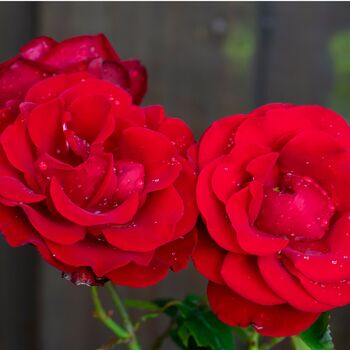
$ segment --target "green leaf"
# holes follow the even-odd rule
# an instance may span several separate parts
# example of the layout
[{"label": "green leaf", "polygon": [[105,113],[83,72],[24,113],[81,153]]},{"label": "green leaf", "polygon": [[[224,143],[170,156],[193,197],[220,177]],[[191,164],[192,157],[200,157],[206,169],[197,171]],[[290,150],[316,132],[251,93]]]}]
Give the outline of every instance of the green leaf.
[{"label": "green leaf", "polygon": [[171,332],[171,336],[174,342],[183,350],[234,350],[235,346],[232,335],[232,328],[220,322],[210,310],[204,298],[194,295],[189,295],[182,301],[176,303],[170,300],[157,300],[155,303],[160,306],[169,317],[173,319],[174,325]]},{"label": "green leaf", "polygon": [[291,339],[293,346],[295,350],[311,350],[311,348],[307,345],[306,345],[302,339],[297,336],[292,336]]},{"label": "green leaf", "polygon": [[334,345],[332,340],[330,328],[329,323],[330,317],[329,313],[323,313],[313,325],[305,331],[293,338],[293,343],[296,349],[297,350],[334,350]]}]

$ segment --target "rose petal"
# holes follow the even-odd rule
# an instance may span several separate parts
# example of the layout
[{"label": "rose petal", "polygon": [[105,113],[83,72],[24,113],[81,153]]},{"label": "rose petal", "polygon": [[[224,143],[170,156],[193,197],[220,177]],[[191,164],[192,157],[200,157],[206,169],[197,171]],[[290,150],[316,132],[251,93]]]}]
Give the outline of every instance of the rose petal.
[{"label": "rose petal", "polygon": [[236,231],[238,243],[245,251],[255,255],[269,255],[279,251],[288,245],[288,240],[286,239],[267,234],[250,225],[247,212],[251,200],[251,196],[249,188],[245,188],[239,192],[234,194],[228,201],[226,205],[226,210],[233,226]]},{"label": "rose petal", "polygon": [[110,51],[111,46],[106,44],[108,41],[104,35],[100,34],[101,35],[92,36],[86,35],[67,39],[58,44],[49,51],[41,60],[44,64],[57,68],[62,69],[80,62],[90,60],[94,58],[101,57],[105,59],[113,59],[115,54]]},{"label": "rose petal", "polygon": [[116,208],[107,212],[101,213],[93,213],[85,210],[79,207],[69,199],[69,198],[64,192],[56,178],[52,178],[50,186],[50,192],[53,203],[59,213],[68,220],[83,226],[90,226],[109,223],[116,224],[124,224],[130,221],[137,211],[139,201],[136,193],[132,194],[126,201]]},{"label": "rose petal", "polygon": [[131,222],[125,225],[113,226],[113,225],[102,229],[107,241],[114,246],[124,250],[135,251],[142,252],[152,250],[170,241],[174,234],[174,229],[176,224],[182,217],[184,208],[182,200],[178,193],[173,187],[169,188],[149,194],[145,203],[141,209],[137,213]]},{"label": "rose petal", "polygon": [[202,137],[200,141],[198,160],[199,167],[202,168],[207,164],[217,158],[225,154],[229,153],[233,146],[235,142],[235,133],[238,127],[246,118],[244,115],[234,115],[214,122],[211,127],[206,130]]},{"label": "rose petal", "polygon": [[46,196],[36,193],[24,185],[22,182],[15,178],[8,176],[0,176],[0,196],[12,201],[27,203],[32,203],[39,202],[45,199]]},{"label": "rose petal", "polygon": [[258,304],[267,305],[283,304],[284,300],[277,296],[265,281],[259,272],[256,258],[252,256],[242,255],[232,253],[226,254],[226,256],[221,269],[221,274],[226,284],[236,293],[249,300]]},{"label": "rose petal", "polygon": [[235,232],[229,220],[226,215],[225,209],[221,202],[217,199],[210,186],[212,174],[220,160],[219,159],[207,165],[201,172],[198,178],[197,189],[196,191],[198,207],[206,224],[209,233],[219,246],[227,250],[239,253],[243,251],[238,244]]},{"label": "rose petal", "polygon": [[225,257],[227,253],[217,245],[212,239],[209,235],[204,224],[198,225],[199,233],[198,238],[198,242],[192,256],[194,264],[197,270],[209,280],[219,284],[224,284],[224,281],[221,275],[221,268]]},{"label": "rose petal", "polygon": [[22,208],[26,214],[28,219],[35,229],[45,238],[52,241],[60,244],[67,245],[73,244],[83,239],[87,230],[84,227],[74,224],[60,218],[55,217],[47,213],[45,214],[41,211],[33,208],[27,205],[21,205]]},{"label": "rose petal", "polygon": [[297,279],[293,278],[284,268],[277,258],[272,256],[267,257],[259,257],[258,262],[259,268],[264,279],[274,292],[294,307],[299,310],[307,312],[323,312],[332,308],[332,306],[319,303],[311,296],[306,291],[302,286]]},{"label": "rose petal", "polygon": [[73,245],[60,245],[52,242],[48,242],[48,246],[58,260],[68,265],[77,267],[84,266],[90,267],[98,277],[104,276],[115,269],[126,265],[132,261],[135,261],[147,266],[147,264],[152,260],[153,252],[138,254],[122,251],[108,245],[104,242],[90,239],[86,239]]},{"label": "rose petal", "polygon": [[306,329],[314,323],[319,315],[319,313],[308,313],[299,311],[286,304],[271,306],[263,306],[249,301],[241,297],[234,293],[227,287],[209,282],[208,289],[208,297],[210,306],[221,321],[231,326],[246,327],[250,325],[254,326],[259,333],[265,336],[279,337],[282,336],[291,336],[299,333]]}]

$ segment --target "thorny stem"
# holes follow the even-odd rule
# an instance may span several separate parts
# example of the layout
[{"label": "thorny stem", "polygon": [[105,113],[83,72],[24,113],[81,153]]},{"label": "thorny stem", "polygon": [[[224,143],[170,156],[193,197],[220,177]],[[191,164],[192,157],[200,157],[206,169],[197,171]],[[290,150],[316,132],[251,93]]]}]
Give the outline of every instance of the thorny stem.
[{"label": "thorny stem", "polygon": [[110,281],[109,283],[106,284],[107,289],[111,297],[113,303],[120,317],[124,327],[126,330],[130,339],[129,343],[128,344],[129,350],[141,350],[141,348],[136,337],[133,325],[126,309],[117,291]]}]

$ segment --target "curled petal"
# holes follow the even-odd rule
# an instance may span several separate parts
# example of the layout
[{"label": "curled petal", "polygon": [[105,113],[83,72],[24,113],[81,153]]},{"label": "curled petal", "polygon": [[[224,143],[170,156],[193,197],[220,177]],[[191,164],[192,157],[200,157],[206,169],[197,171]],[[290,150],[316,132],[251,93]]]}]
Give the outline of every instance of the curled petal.
[{"label": "curled petal", "polygon": [[286,304],[270,306],[265,306],[254,303],[243,298],[234,293],[227,287],[209,282],[208,289],[208,297],[210,306],[221,321],[232,326],[246,327],[252,325],[261,334],[265,336],[279,337],[286,336],[291,336],[299,333],[306,329],[314,323],[319,315],[319,313],[310,313],[299,311],[292,307]]},{"label": "curled petal", "polygon": [[210,185],[213,172],[220,160],[216,160],[205,167],[200,174],[198,180],[196,192],[197,194],[197,201],[199,209],[205,222],[210,235],[219,246],[227,250],[235,252],[243,252],[238,244],[235,232],[228,218],[227,218],[224,206],[216,197]]},{"label": "curled petal", "polygon": [[51,241],[64,245],[68,245],[73,244],[83,239],[87,230],[82,226],[77,225],[63,219],[55,217],[51,214],[42,212],[31,207],[27,205],[22,205],[22,208],[26,214],[28,219],[35,229],[45,238]]},{"label": "curled petal", "polygon": [[225,258],[221,270],[221,274],[226,284],[236,293],[249,300],[262,305],[273,305],[286,303],[286,302],[274,293],[274,292],[266,282],[259,272],[256,258],[248,255],[241,255],[233,253],[229,253]]},{"label": "curled petal", "polygon": [[81,208],[71,201],[71,200],[64,192],[56,178],[52,178],[50,186],[50,194],[55,207],[61,215],[70,221],[83,226],[92,226],[102,224],[124,224],[132,220],[138,208],[139,201],[138,194],[135,193],[130,196],[126,201],[116,208],[107,212],[101,213],[92,213]]},{"label": "curled petal", "polygon": [[209,280],[219,284],[223,284],[225,283],[221,275],[221,268],[226,255],[226,252],[217,245],[212,239],[207,232],[204,224],[198,225],[199,233],[198,238],[198,242],[192,256],[194,264],[197,270]]},{"label": "curled petal", "polygon": [[230,152],[235,143],[235,133],[238,127],[246,118],[244,115],[234,115],[217,121],[213,123],[211,127],[206,130],[202,137],[200,141],[198,160],[199,167],[202,168],[207,164],[217,158],[221,156]]},{"label": "curled petal", "polygon": [[62,245],[48,241],[49,250],[54,254],[57,259],[67,265],[76,267],[87,266],[91,268],[98,277],[104,276],[115,269],[126,265],[134,261],[142,266],[147,266],[150,262],[154,252],[140,253],[134,253],[123,251],[108,245],[103,242],[90,239],[86,239],[71,245]]},{"label": "curled petal", "polygon": [[124,250],[135,251],[142,252],[152,250],[168,242],[173,238],[175,225],[182,217],[184,208],[182,200],[178,193],[172,186],[166,189],[149,194],[145,203],[142,208],[138,211],[133,220],[125,225],[111,226],[103,228],[103,232],[108,242],[114,246]]},{"label": "curled petal", "polygon": [[288,241],[287,239],[267,234],[250,225],[247,211],[251,200],[251,196],[249,188],[245,188],[231,197],[227,202],[226,209],[233,226],[235,228],[239,244],[245,251],[255,255],[269,255],[279,251],[288,245]]},{"label": "curled petal", "polygon": [[259,268],[263,277],[273,291],[296,309],[307,312],[323,312],[332,308],[332,306],[320,303],[311,296],[303,287],[298,280],[291,276],[278,260],[276,257],[271,256],[267,257],[259,257],[258,262]]}]

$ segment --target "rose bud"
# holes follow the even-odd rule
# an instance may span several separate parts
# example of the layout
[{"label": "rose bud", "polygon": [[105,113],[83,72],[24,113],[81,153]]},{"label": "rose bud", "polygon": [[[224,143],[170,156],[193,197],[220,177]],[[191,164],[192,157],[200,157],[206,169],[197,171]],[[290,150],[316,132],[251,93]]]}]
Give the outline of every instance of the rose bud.
[{"label": "rose bud", "polygon": [[345,120],[333,111],[317,106],[295,106],[283,104],[271,104],[258,109],[247,115],[235,115],[215,122],[204,134],[199,144],[199,176],[197,188],[197,201],[204,224],[200,226],[199,242],[193,259],[198,270],[209,279],[208,292],[209,303],[219,319],[230,325],[244,327],[252,325],[262,334],[268,336],[287,336],[299,333],[311,325],[320,313],[350,303],[350,129]]}]

